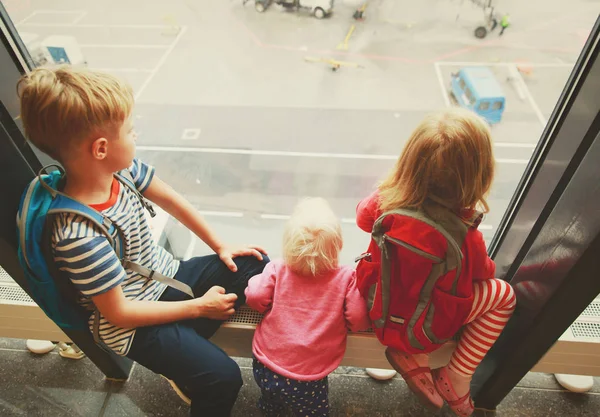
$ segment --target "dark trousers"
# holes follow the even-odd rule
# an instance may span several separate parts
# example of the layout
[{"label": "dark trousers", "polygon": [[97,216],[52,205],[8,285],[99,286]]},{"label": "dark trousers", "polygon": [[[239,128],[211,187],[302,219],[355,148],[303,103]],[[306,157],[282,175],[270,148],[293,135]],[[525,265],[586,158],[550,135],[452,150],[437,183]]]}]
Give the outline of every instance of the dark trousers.
[{"label": "dark trousers", "polygon": [[287,414],[285,410],[290,410],[295,417],[329,417],[328,377],[314,381],[301,381],[285,377],[276,373],[254,358],[253,363],[253,372],[255,380],[261,390],[261,396],[257,404],[265,417],[281,417]]},{"label": "dark trousers", "polygon": [[[191,416],[228,417],[243,383],[238,365],[222,350],[208,340],[218,329],[222,322],[203,318],[192,320],[138,328],[133,343],[127,356],[145,367],[174,381],[191,400]],[[231,272],[216,254],[211,256],[198,257],[182,262],[175,278],[188,284],[193,290],[195,296],[200,297],[211,287],[218,285],[238,295],[237,307],[245,302],[244,291],[250,278],[262,272],[269,260],[265,255],[262,262],[253,257],[242,257],[233,259],[238,267],[238,272]],[[161,296],[160,301],[177,301],[189,299],[187,295],[169,286]]]}]

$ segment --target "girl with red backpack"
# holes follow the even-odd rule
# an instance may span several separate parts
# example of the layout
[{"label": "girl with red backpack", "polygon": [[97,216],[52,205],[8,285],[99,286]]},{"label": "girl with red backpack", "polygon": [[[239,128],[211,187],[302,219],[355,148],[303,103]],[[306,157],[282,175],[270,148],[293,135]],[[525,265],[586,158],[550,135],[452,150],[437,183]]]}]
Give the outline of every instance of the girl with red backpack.
[{"label": "girl with red backpack", "polygon": [[[514,311],[516,300],[512,287],[505,281],[494,278],[496,264],[488,257],[482,233],[477,229],[484,213],[490,211],[486,199],[494,176],[494,163],[490,129],[484,120],[468,110],[453,108],[429,116],[423,120],[410,137],[394,169],[373,194],[361,201],[357,208],[357,225],[373,235],[368,251],[360,257],[357,272],[359,290],[369,301],[369,312],[375,332],[382,343],[387,346],[386,353],[389,362],[403,377],[411,389],[426,404],[438,410],[446,402],[458,416],[470,416],[474,409],[470,393],[470,382],[475,370],[500,334]],[[457,348],[447,366],[433,371],[429,368],[429,354],[453,338],[458,338]]]}]

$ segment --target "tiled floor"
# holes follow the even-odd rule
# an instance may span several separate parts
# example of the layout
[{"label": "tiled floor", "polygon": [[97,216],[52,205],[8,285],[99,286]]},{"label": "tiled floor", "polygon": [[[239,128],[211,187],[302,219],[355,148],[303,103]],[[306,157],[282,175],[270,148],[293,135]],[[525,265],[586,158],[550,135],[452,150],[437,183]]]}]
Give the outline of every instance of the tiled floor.
[{"label": "tiled floor", "polygon": [[[24,340],[0,339],[0,417],[23,416],[65,417],[70,416],[95,417],[187,416],[188,408],[173,392],[165,380],[136,364],[129,380],[125,383],[105,381],[104,377],[88,359],[77,361],[65,359],[54,353],[41,356],[34,355],[26,351]],[[367,377],[362,369],[341,367],[330,378],[332,417],[351,416],[384,417],[419,417],[432,415],[419,404],[399,377],[387,382],[378,382]],[[600,408],[600,378],[590,394],[573,394],[562,390],[550,374],[528,374],[498,408],[496,415],[502,417],[598,416]],[[245,382],[234,410],[233,417],[259,417],[260,414],[254,405],[258,397],[258,390],[252,379],[251,365],[248,359],[239,359]],[[447,417],[453,415],[445,408],[438,416]],[[480,412],[479,416],[487,416],[491,413]]]}]

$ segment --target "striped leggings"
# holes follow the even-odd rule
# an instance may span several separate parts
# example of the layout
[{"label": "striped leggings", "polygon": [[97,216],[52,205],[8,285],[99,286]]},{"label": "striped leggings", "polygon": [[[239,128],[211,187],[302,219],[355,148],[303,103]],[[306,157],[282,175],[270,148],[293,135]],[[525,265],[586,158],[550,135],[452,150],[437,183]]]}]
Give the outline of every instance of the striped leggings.
[{"label": "striped leggings", "polygon": [[462,331],[457,347],[448,365],[448,369],[466,377],[472,376],[485,355],[496,341],[514,311],[516,304],[515,294],[511,286],[505,281],[497,279],[474,282],[474,300],[471,312]]}]

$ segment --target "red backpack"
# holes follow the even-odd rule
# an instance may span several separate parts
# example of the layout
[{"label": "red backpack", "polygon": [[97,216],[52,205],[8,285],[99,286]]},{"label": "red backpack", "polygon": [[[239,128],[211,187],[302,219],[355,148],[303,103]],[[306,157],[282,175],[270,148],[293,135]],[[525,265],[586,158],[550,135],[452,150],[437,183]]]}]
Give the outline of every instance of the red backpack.
[{"label": "red backpack", "polygon": [[358,258],[357,273],[359,285],[364,294],[368,293],[369,312],[375,332],[381,343],[407,353],[427,353],[435,350],[458,333],[471,311],[473,299],[472,277],[462,273],[463,253],[457,241],[463,242],[469,227],[457,216],[451,215],[435,222],[422,211],[399,209],[384,213],[374,223],[369,251]]}]

